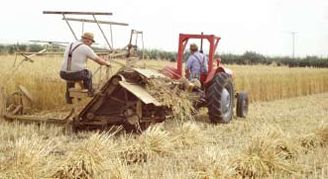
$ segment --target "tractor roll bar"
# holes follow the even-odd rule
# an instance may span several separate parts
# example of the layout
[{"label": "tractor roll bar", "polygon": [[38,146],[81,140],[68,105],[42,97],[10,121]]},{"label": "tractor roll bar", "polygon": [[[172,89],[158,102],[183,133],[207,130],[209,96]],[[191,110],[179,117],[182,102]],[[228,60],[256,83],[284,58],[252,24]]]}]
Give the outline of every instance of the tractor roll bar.
[{"label": "tractor roll bar", "polygon": [[209,50],[209,56],[208,69],[209,71],[212,70],[213,66],[213,61],[214,55],[218,45],[219,40],[220,42],[221,37],[216,36],[211,34],[210,35],[200,34],[179,34],[179,46],[177,58],[177,70],[179,75],[182,76],[183,70],[182,71],[183,67],[183,53],[185,49],[189,39],[207,39],[210,45]]}]

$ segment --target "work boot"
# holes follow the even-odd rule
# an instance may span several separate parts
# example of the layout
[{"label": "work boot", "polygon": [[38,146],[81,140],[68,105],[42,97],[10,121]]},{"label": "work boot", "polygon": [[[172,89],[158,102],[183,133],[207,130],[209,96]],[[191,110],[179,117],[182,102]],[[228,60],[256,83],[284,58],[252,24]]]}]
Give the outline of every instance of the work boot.
[{"label": "work boot", "polygon": [[66,104],[73,104],[73,100],[72,99],[74,98],[69,97],[67,93],[65,96],[66,102]]},{"label": "work boot", "polygon": [[66,100],[66,104],[73,104],[73,102],[71,98],[67,98]]}]

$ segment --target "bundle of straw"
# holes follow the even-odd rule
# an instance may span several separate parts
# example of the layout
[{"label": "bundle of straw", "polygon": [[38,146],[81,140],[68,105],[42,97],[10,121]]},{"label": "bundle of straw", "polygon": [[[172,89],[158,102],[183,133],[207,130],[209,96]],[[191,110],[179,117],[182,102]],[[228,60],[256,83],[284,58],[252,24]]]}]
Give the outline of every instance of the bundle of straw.
[{"label": "bundle of straw", "polygon": [[249,145],[246,150],[241,153],[233,163],[235,170],[243,177],[247,177],[254,178],[261,177],[259,178],[270,176],[273,172],[278,171],[282,171],[288,173],[292,173],[296,174],[299,170],[298,166],[294,163],[291,159],[296,157],[298,149],[296,145],[294,145],[292,140],[288,140],[285,134],[281,133],[281,131],[274,131],[270,130],[267,132],[262,132],[257,136],[261,135],[265,137],[254,137]]},{"label": "bundle of straw", "polygon": [[313,132],[303,136],[301,136],[300,140],[301,146],[305,148],[307,150],[314,149],[318,147],[324,147],[328,145],[328,125],[324,125],[318,128],[314,131]]},{"label": "bundle of straw", "polygon": [[23,137],[12,143],[10,147],[11,151],[5,157],[1,158],[0,165],[0,178],[42,178],[46,177],[46,170],[50,167],[47,161],[47,157],[53,150],[54,147],[52,139],[46,142],[37,136],[34,136],[30,139]]},{"label": "bundle of straw", "polygon": [[113,136],[106,133],[102,134],[95,133],[88,139],[80,143],[75,150],[71,151],[66,160],[62,161],[59,168],[54,172],[53,177],[58,178],[105,178],[109,174],[105,172],[110,170],[110,164],[108,159],[113,152],[112,149],[116,146],[112,142],[111,137]]},{"label": "bundle of straw", "polygon": [[193,115],[195,112],[191,98],[190,93],[182,89],[179,85],[179,84],[171,80],[163,78],[150,78],[147,82],[146,87],[147,91],[156,99],[164,105],[171,109],[172,109],[173,115],[174,118],[180,120],[193,119],[192,113]]},{"label": "bundle of straw", "polygon": [[139,136],[135,139],[131,138],[127,138],[131,140],[123,140],[121,145],[120,154],[121,158],[128,164],[146,162],[154,156],[158,155],[163,156],[171,154],[175,151],[175,142],[176,138],[170,136],[168,132],[164,130],[161,125],[156,125],[150,127]]}]

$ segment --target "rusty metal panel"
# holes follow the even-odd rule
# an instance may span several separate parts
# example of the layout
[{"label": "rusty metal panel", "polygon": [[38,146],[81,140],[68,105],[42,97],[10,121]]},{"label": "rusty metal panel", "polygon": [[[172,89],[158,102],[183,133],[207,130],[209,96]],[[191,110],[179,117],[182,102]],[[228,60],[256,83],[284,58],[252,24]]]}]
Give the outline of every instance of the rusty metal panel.
[{"label": "rusty metal panel", "polygon": [[161,103],[159,102],[148,93],[144,88],[139,85],[132,83],[131,83],[124,81],[119,81],[119,83],[122,87],[126,89],[137,97],[146,104],[151,104],[151,103],[155,105],[156,106],[161,106]]},{"label": "rusty metal panel", "polygon": [[136,68],[132,68],[136,71],[140,74],[141,74],[146,77],[149,78],[165,78],[166,76],[162,74],[155,70],[151,69],[146,69]]}]

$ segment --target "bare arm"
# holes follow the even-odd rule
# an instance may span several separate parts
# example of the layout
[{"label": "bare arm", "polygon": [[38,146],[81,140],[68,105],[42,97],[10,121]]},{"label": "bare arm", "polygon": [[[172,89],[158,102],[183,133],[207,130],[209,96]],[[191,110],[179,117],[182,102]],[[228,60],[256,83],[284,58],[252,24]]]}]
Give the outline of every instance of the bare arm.
[{"label": "bare arm", "polygon": [[104,58],[100,57],[88,46],[86,46],[86,49],[87,57],[93,60],[100,65],[105,65],[109,67],[110,65],[109,61],[108,63],[107,60]]},{"label": "bare arm", "polygon": [[95,60],[94,58],[94,61],[101,65],[106,65],[107,67],[111,66],[109,62],[105,61],[107,60],[103,58],[98,56]]}]

